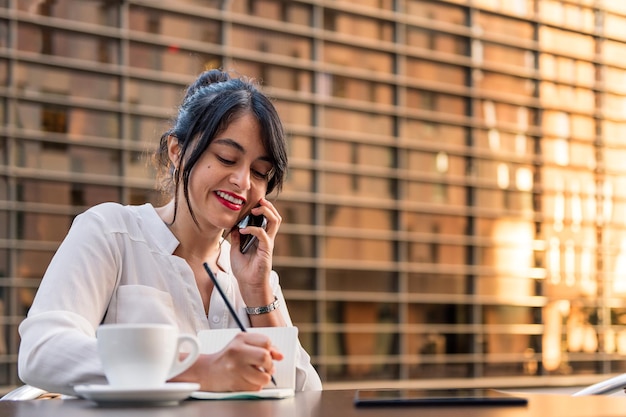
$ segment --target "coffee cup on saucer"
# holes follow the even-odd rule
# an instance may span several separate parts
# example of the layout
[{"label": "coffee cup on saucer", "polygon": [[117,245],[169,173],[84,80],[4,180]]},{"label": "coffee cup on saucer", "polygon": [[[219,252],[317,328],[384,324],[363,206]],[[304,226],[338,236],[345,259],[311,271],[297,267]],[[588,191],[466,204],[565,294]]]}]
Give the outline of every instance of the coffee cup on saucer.
[{"label": "coffee cup on saucer", "polygon": [[175,326],[164,324],[136,324],[124,323],[122,324],[103,324],[97,330],[97,346],[106,377],[111,387],[122,389],[145,389],[162,387],[166,381],[188,369],[196,361],[200,351],[198,339],[192,334],[180,334]]}]

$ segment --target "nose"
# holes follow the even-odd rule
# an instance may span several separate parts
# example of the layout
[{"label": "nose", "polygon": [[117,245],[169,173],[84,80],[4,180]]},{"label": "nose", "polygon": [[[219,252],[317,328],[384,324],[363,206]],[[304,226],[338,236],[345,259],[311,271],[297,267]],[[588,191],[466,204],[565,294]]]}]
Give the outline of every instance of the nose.
[{"label": "nose", "polygon": [[247,167],[240,167],[234,171],[231,175],[231,182],[235,185],[241,190],[248,190],[251,185],[251,178],[250,169]]}]

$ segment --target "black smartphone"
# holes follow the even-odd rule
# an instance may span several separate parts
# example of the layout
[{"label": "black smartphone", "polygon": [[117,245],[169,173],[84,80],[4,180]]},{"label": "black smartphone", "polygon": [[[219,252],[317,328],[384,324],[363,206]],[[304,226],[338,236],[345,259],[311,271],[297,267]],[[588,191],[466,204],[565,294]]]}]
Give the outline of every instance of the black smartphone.
[{"label": "black smartphone", "polygon": [[[260,227],[265,229],[267,225],[267,219],[262,215],[256,216],[250,213],[246,216],[239,222],[237,227],[240,229],[249,226],[253,226]],[[241,235],[240,248],[240,252],[245,254],[256,242],[258,240],[256,236],[249,234]]]},{"label": "black smartphone", "polygon": [[437,405],[446,406],[518,406],[527,404],[527,398],[492,389],[476,388],[462,388],[458,389],[381,389],[357,390],[353,403],[358,407],[405,406],[433,406]]}]

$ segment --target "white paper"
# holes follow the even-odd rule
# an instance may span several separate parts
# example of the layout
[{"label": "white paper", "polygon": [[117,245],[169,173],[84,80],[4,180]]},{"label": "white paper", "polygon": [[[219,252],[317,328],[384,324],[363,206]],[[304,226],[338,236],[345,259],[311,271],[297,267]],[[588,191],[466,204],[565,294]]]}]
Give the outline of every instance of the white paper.
[{"label": "white paper", "polygon": [[198,391],[191,393],[190,397],[195,399],[210,400],[233,399],[269,399],[267,398],[277,399],[286,398],[294,396],[294,390],[290,388],[278,388],[274,389],[266,388],[259,391],[222,392],[216,392]]},{"label": "white paper", "polygon": [[[287,393],[291,392],[291,396],[295,390],[295,358],[298,345],[298,331],[297,327],[253,327],[246,329],[249,332],[258,332],[266,335],[271,339],[272,343],[284,356],[282,360],[274,362],[275,370],[274,377],[276,385],[271,382],[260,391],[245,392],[250,398],[265,395],[263,398],[283,398]],[[198,333],[198,337],[200,344],[200,352],[205,354],[218,352],[226,346],[240,330],[235,328],[230,328],[226,329],[219,329],[203,330]],[[208,393],[207,396],[223,395],[236,395],[236,392],[228,392],[224,393]],[[265,391],[269,391],[266,393],[261,393]]]}]

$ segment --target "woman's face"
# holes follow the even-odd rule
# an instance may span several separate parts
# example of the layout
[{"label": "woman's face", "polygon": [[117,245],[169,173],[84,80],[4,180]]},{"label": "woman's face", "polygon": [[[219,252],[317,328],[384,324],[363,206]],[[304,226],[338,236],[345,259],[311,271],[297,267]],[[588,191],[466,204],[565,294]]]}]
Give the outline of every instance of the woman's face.
[{"label": "woman's face", "polygon": [[268,178],[273,167],[271,160],[262,144],[259,124],[251,114],[246,112],[232,121],[227,128],[216,136],[192,170],[189,183],[189,189],[191,206],[202,229],[211,226],[222,229],[228,229],[235,225],[240,218],[254,207],[266,194]]}]

